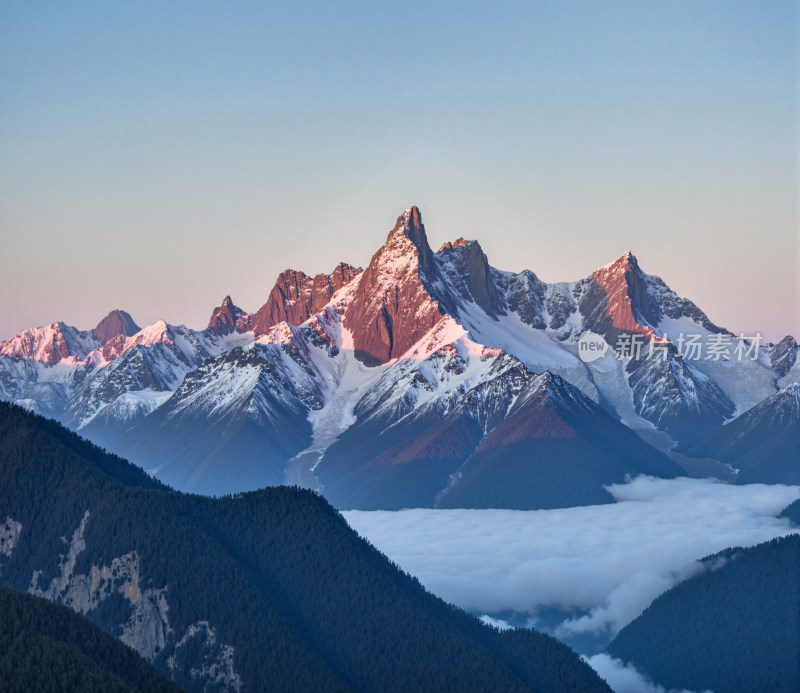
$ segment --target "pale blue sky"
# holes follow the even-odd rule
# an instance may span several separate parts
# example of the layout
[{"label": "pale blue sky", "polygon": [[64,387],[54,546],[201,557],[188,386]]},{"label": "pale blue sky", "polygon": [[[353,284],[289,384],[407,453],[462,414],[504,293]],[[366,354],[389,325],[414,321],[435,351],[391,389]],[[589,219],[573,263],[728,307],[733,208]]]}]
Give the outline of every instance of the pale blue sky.
[{"label": "pale blue sky", "polygon": [[547,281],[578,279],[631,248],[646,271],[660,276],[729,329],[798,336],[797,153],[798,6],[796,2],[635,1],[431,3],[37,2],[0,2],[0,301],[0,338],[58,319],[89,328],[112,307],[125,308],[143,325],[160,318],[200,328],[226,293],[251,312],[263,303],[279,271],[289,266],[311,273],[330,271],[340,259],[365,266],[404,207],[420,205],[433,247],[460,235],[479,239],[494,266],[511,270],[531,269]]}]

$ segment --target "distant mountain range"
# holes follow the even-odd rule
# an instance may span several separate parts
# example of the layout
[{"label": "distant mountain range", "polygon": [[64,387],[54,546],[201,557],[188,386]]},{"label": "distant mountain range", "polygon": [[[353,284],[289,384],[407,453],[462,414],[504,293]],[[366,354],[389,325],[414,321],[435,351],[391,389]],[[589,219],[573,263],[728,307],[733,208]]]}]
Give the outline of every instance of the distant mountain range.
[{"label": "distant mountain range", "polygon": [[[490,691],[611,691],[573,651],[555,639],[532,630],[499,631],[433,596],[357,534],[323,498],[305,489],[279,487],[217,500],[172,491],[133,465],[98,448],[63,427],[8,403],[0,403],[0,562],[0,584],[71,608],[118,638],[188,691]],[[94,679],[107,684],[93,690],[170,690],[174,689],[130,650],[99,635],[96,628],[69,613],[0,588],[0,690],[91,690]],[[19,650],[26,643],[35,645],[33,653]],[[69,686],[78,675],[83,685]],[[28,671],[36,663],[48,669]]]},{"label": "distant mountain range", "polygon": [[[678,442],[717,429],[799,380],[798,344],[789,336],[778,344],[758,344],[716,326],[692,301],[678,296],[657,276],[646,274],[630,251],[578,282],[547,284],[531,272],[509,273],[491,267],[478,242],[459,239],[432,252],[418,208],[405,210],[364,270],[342,262],[330,273],[311,277],[294,269],[282,272],[262,307],[249,314],[226,296],[203,331],[158,322],[141,330],[126,312],[116,309],[91,330],[82,331],[63,323],[27,330],[0,344],[0,397],[51,417],[129,459],[179,489],[219,495],[287,482],[320,490],[341,508],[441,507],[548,507],[610,500],[602,486],[641,473],[667,477],[685,473],[669,450]],[[714,446],[688,447],[683,452],[737,467],[737,452],[719,454]],[[591,332],[605,347],[605,355],[590,362],[581,355],[581,338]],[[691,354],[685,337],[703,352]]]},{"label": "distant mountain range", "polygon": [[794,382],[769,397],[734,420],[722,426],[699,434],[679,444],[677,449],[685,455],[697,457],[713,457],[729,464],[735,469],[737,483],[779,483],[800,484],[800,383]]}]

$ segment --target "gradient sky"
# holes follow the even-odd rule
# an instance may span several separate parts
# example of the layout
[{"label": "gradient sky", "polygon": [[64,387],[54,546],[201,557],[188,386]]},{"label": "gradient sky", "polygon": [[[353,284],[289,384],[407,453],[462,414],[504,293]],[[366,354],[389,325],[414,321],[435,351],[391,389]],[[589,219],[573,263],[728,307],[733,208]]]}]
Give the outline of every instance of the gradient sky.
[{"label": "gradient sky", "polygon": [[340,259],[365,267],[404,207],[419,205],[433,247],[458,236],[479,239],[493,266],[510,270],[531,269],[546,281],[577,280],[631,248],[647,272],[660,275],[679,294],[690,297],[716,322],[734,331],[761,332],[775,341],[789,332],[800,338],[798,220],[798,4],[794,1],[587,1],[451,3],[49,2],[0,0],[0,340],[28,327],[60,320],[88,329],[112,308],[126,308],[142,326],[160,318],[201,328],[226,293],[249,312],[260,307],[282,268],[329,272]]}]

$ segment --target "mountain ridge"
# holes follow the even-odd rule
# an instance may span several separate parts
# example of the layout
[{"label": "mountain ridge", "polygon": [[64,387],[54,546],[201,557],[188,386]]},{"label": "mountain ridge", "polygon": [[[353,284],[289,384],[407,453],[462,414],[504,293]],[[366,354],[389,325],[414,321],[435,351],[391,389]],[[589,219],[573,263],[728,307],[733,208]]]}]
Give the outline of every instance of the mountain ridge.
[{"label": "mountain ridge", "polygon": [[[205,447],[222,455],[245,455],[244,442],[224,433],[278,416],[283,406],[253,397],[232,420],[212,421],[213,406],[191,406],[223,392],[244,402],[254,381],[243,375],[254,368],[272,370],[266,389],[289,393],[293,386],[278,373],[297,367],[302,389],[289,396],[298,424],[285,427],[288,445],[277,444],[284,452],[263,462],[274,471],[269,483],[279,483],[281,473],[317,488],[314,471],[335,439],[356,423],[359,402],[390,373],[404,378],[432,353],[425,346],[439,330],[454,336],[435,347],[454,346],[462,332],[476,345],[514,356],[530,373],[558,375],[662,452],[670,452],[676,442],[726,423],[800,377],[797,342],[788,337],[777,345],[764,345],[747,360],[694,358],[680,350],[682,332],[695,331],[707,350],[715,340],[727,340],[730,355],[737,342],[731,333],[716,325],[691,301],[677,296],[658,276],[646,274],[630,250],[581,281],[545,284],[529,269],[516,274],[492,268],[478,241],[459,239],[431,251],[419,208],[410,207],[400,215],[365,270],[340,262],[330,275],[282,271],[262,307],[252,314],[235,305],[228,295],[213,312],[206,330],[197,331],[159,321],[130,335],[119,333],[102,344],[96,336],[59,323],[24,332],[0,344],[0,397],[52,416],[113,448],[118,445],[150,470],[163,464],[139,459],[136,450],[157,449],[166,429],[152,422],[180,410],[191,430],[218,433]],[[591,364],[581,359],[578,340],[589,331],[601,336],[607,352]],[[220,464],[186,442],[181,452],[187,464],[206,465],[211,475]],[[225,371],[245,388],[237,395],[217,382]],[[269,355],[259,345],[282,345],[283,356]],[[447,377],[432,389],[459,387],[457,378]],[[662,348],[651,354],[650,337],[657,337]],[[298,457],[309,460],[309,468],[298,470]],[[202,398],[188,395],[205,387]],[[262,474],[249,487],[265,483]],[[752,341],[739,344],[753,352]],[[227,363],[222,371],[212,363]]]}]

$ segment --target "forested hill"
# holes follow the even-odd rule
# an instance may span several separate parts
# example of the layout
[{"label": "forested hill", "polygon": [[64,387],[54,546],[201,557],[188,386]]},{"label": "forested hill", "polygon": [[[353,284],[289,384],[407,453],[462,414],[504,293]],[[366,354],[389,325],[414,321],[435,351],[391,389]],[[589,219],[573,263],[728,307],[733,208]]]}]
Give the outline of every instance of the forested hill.
[{"label": "forested hill", "polygon": [[800,526],[800,499],[798,499],[785,508],[779,516],[787,518],[795,525]]},{"label": "forested hill", "polygon": [[374,691],[606,691],[610,690],[574,652],[554,639],[533,631],[498,632],[430,594],[356,534],[323,498],[302,489],[280,487],[219,499],[181,494],[154,483],[122,460],[104,453],[48,422],[9,404],[0,406],[0,583],[69,605],[133,647],[189,690]]},{"label": "forested hill", "polygon": [[712,690],[716,693],[739,693],[744,690],[795,693],[800,690],[800,535],[795,534],[748,548],[729,549],[704,560],[705,570],[662,594],[635,620],[621,631],[606,650],[613,656],[634,664],[652,679],[668,689]]},{"label": "forested hill", "polygon": [[83,617],[64,606],[0,586],[0,688],[6,693],[29,693],[33,691],[81,691],[85,693],[180,693],[180,687],[143,659],[134,651]]}]

